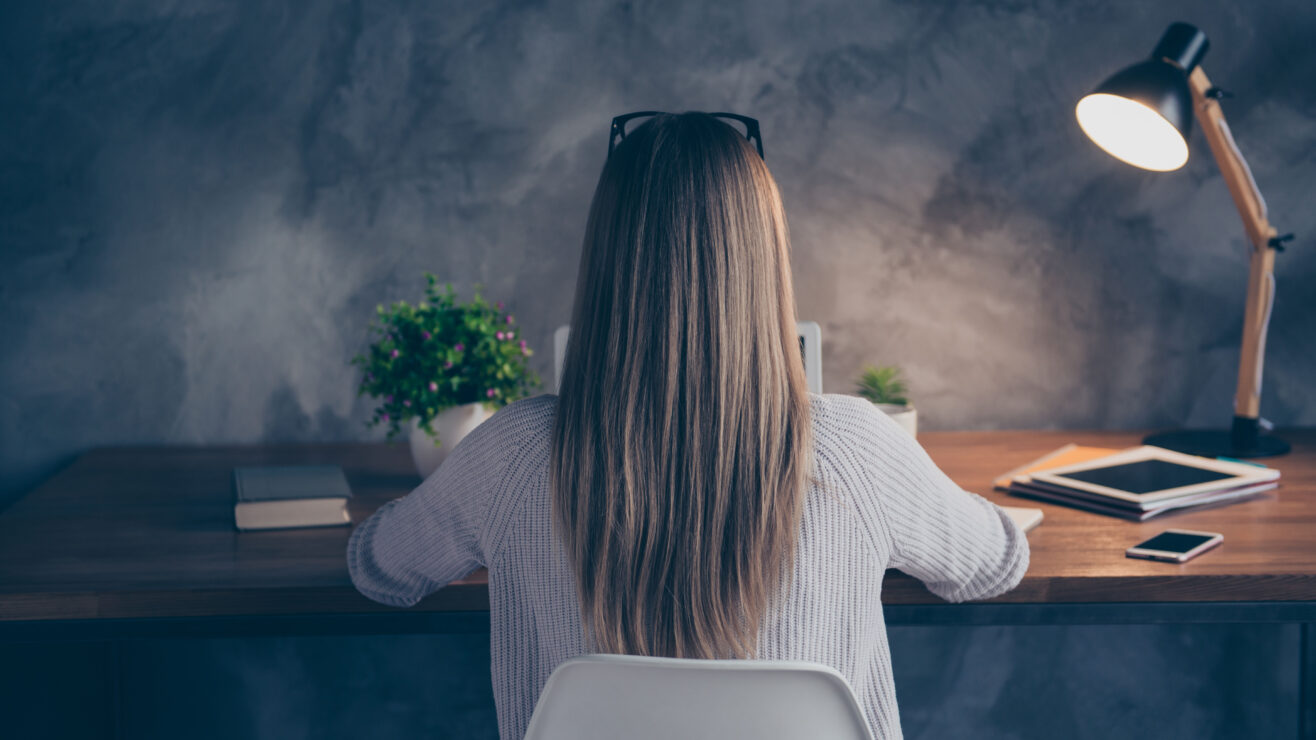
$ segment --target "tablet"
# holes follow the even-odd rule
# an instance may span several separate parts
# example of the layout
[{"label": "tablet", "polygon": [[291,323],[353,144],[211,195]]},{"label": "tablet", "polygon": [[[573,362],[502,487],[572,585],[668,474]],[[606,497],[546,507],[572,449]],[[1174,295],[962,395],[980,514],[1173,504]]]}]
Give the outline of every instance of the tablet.
[{"label": "tablet", "polygon": [[1153,446],[1140,446],[1095,460],[1015,477],[1021,484],[1034,481],[1137,503],[1144,503],[1198,493],[1227,489],[1273,481],[1279,478],[1279,470],[1185,454]]}]

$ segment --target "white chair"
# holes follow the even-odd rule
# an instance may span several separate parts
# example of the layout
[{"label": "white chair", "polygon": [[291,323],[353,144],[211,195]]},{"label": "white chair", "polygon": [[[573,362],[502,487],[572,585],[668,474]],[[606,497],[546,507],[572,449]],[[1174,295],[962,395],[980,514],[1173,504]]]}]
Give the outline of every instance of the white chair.
[{"label": "white chair", "polygon": [[828,666],[798,661],[704,660],[608,655],[587,655],[565,661],[549,676],[530,721],[525,740],[750,740],[872,740],[872,735],[854,694],[843,676]]}]

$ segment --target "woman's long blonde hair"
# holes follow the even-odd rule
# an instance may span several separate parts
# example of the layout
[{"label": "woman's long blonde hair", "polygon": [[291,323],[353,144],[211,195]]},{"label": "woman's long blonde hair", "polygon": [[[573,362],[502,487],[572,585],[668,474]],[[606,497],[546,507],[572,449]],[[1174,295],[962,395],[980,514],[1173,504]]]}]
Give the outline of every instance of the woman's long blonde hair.
[{"label": "woman's long blonde hair", "polygon": [[786,584],[793,561],[812,451],[807,388],[796,328],[786,219],[776,184],[756,150],[732,127],[703,113],[657,115],[628,135],[612,153],[602,173],[589,213],[552,443],[550,475],[555,526],[573,568],[587,633],[599,652],[703,658],[754,656],[762,618]]}]

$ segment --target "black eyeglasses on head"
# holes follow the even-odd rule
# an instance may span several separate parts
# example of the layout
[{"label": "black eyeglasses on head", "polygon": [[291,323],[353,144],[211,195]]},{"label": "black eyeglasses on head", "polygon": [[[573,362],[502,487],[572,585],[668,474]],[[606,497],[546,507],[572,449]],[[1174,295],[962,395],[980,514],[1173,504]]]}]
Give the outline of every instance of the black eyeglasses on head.
[{"label": "black eyeglasses on head", "polygon": [[[758,121],[753,118],[736,114],[723,112],[717,112],[708,114],[713,117],[740,124],[731,126],[754,143],[761,158],[764,158],[763,144]],[[627,134],[628,124],[636,119],[660,115],[662,111],[641,111],[614,117],[612,120],[608,152],[609,157],[617,144],[624,139]]]}]

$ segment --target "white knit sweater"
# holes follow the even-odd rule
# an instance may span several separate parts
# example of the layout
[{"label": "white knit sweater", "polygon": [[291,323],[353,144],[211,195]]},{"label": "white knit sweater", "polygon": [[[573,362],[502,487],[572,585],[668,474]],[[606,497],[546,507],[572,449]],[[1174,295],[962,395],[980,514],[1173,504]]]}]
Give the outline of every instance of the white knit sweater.
[{"label": "white knit sweater", "polygon": [[[896,568],[922,580],[932,592],[951,602],[990,597],[1014,588],[1028,567],[1029,551],[1025,535],[996,505],[962,490],[941,472],[913,439],[871,403],[853,396],[810,394],[818,484],[807,493],[791,587],[760,629],[759,658],[821,662],[841,672],[853,687],[877,739],[902,737],[880,594],[885,569]],[[405,608],[479,566],[489,568],[492,676],[501,739],[521,739],[542,687],[557,664],[587,651],[570,566],[551,529],[548,471],[551,428],[558,398],[543,394],[503,408],[458,444],[446,461],[413,492],[382,507],[353,531],[347,553],[351,581],[366,597]]]}]

